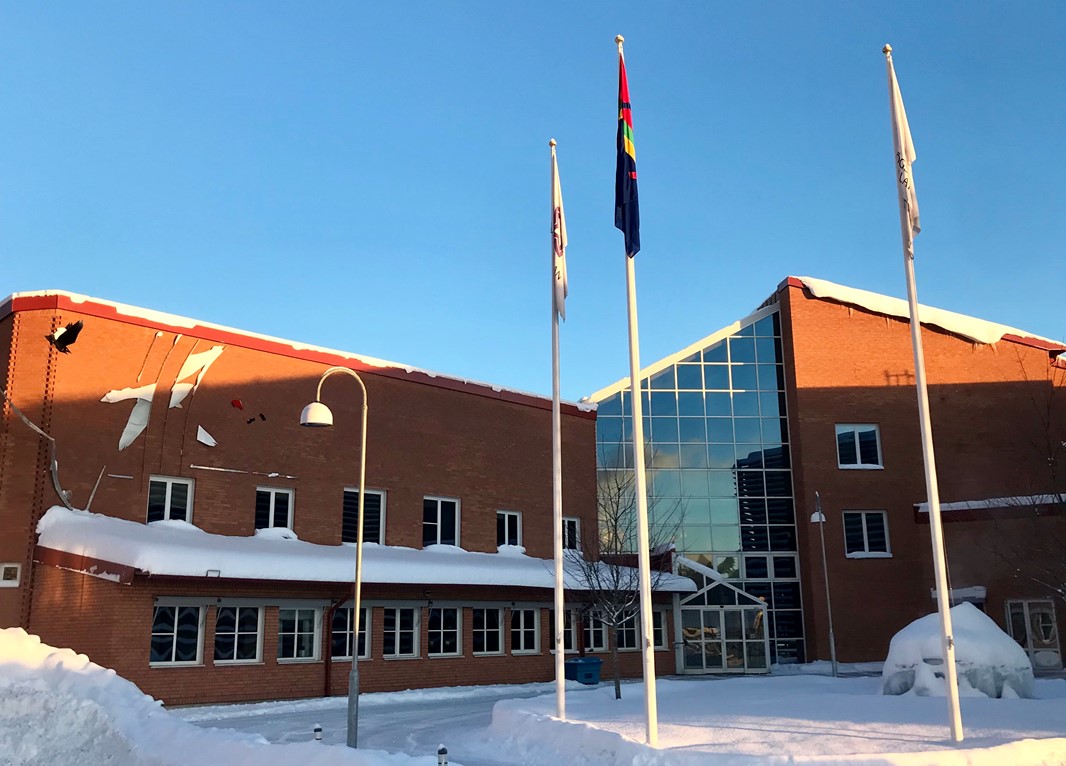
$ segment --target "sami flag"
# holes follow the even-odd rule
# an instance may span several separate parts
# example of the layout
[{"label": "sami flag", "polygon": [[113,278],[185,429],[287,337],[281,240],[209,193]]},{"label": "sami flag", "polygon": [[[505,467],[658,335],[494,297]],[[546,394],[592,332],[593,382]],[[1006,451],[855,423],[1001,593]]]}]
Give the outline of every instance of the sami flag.
[{"label": "sami flag", "polygon": [[636,164],[631,111],[624,59],[619,49],[619,118],[617,136],[615,226],[624,233],[626,254],[630,257],[635,256],[640,249],[638,196]]}]

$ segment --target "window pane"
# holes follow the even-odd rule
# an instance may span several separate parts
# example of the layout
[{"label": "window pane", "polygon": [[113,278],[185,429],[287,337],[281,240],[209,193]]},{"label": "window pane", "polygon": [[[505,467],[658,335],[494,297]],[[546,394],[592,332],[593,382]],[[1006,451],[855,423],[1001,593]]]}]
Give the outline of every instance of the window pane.
[{"label": "window pane", "polygon": [[703,386],[702,366],[698,364],[682,364],[677,366],[677,384],[679,389],[698,390],[702,390]]},{"label": "window pane", "polygon": [[150,649],[150,662],[169,662],[173,661],[172,653],[173,645],[173,637],[170,635],[157,635],[152,637]]},{"label": "window pane", "polygon": [[888,552],[884,515],[880,513],[869,513],[865,515],[868,547],[869,552]]},{"label": "window pane", "polygon": [[271,493],[263,490],[257,490],[256,494],[255,515],[255,529],[262,529],[270,526],[270,507]]},{"label": "window pane", "polygon": [[866,428],[857,431],[861,463],[865,465],[880,465],[877,443],[877,430],[874,428]]},{"label": "window pane", "polygon": [[675,389],[674,367],[670,367],[652,376],[650,380],[650,389]]},{"label": "window pane", "polygon": [[676,394],[672,392],[654,392],[651,396],[651,408],[648,414],[662,416],[677,415],[677,401]]},{"label": "window pane", "polygon": [[844,513],[844,522],[846,553],[865,552],[865,546],[861,513]]},{"label": "window pane", "polygon": [[858,456],[856,450],[854,433],[849,430],[837,434],[838,461],[839,465],[856,465],[858,461]]},{"label": "window pane", "polygon": [[182,482],[172,482],[171,489],[170,518],[176,520],[187,520],[188,495],[188,485]]},{"label": "window pane", "polygon": [[152,633],[171,633],[174,631],[176,612],[176,607],[170,606],[154,607]]},{"label": "window pane", "polygon": [[147,518],[148,522],[163,520],[165,516],[166,505],[167,483],[163,481],[151,480],[149,487]]},{"label": "window pane", "polygon": [[456,514],[457,512],[456,503],[451,501],[441,501],[441,508],[440,539],[441,544],[452,545],[456,545],[456,531],[457,523]]},{"label": "window pane", "polygon": [[733,415],[739,417],[759,417],[759,394],[755,391],[744,391],[742,392],[734,392],[733,397]]},{"label": "window pane", "polygon": [[755,362],[755,348],[754,339],[750,337],[742,337],[734,336],[729,338],[730,358],[731,362]]},{"label": "window pane", "polygon": [[273,527],[287,527],[289,524],[289,513],[290,497],[288,493],[282,492],[276,492],[274,495],[274,510]]},{"label": "window pane", "polygon": [[732,387],[735,389],[754,390],[758,388],[758,379],[755,365],[733,365],[731,370],[732,376]]}]

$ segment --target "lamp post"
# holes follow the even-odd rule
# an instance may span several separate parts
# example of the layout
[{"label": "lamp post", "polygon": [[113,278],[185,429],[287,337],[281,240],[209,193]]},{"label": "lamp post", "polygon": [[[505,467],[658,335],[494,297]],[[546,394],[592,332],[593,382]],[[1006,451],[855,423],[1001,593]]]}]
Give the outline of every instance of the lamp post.
[{"label": "lamp post", "polygon": [[824,534],[824,526],[826,522],[826,517],[822,511],[819,492],[815,491],[815,504],[816,510],[810,521],[819,525],[826,596],[831,664],[833,677],[838,677],[838,667],[832,617],[828,570]]},{"label": "lamp post", "polygon": [[329,408],[321,402],[322,385],[327,378],[338,373],[343,373],[355,378],[363,394],[361,426],[359,481],[358,486],[357,531],[353,596],[352,637],[352,664],[349,677],[347,731],[347,747],[358,748],[358,711],[359,677],[358,668],[361,596],[365,469],[366,461],[366,430],[368,406],[366,388],[360,376],[349,368],[337,366],[328,369],[322,374],[317,387],[316,400],[305,407],[300,416],[300,425],[310,427],[333,427],[333,415]]}]

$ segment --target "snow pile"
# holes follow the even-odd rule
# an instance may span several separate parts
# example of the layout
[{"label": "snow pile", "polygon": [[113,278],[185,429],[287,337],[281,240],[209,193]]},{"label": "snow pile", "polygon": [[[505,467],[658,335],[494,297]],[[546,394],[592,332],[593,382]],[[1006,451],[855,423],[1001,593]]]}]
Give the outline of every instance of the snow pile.
[{"label": "snow pile", "polygon": [[76,764],[120,764],[124,766],[185,766],[191,763],[237,766],[342,766],[431,766],[437,763],[435,756],[418,758],[375,751],[358,751],[311,742],[271,746],[263,737],[224,730],[204,730],[174,716],[130,682],[68,649],[54,649],[18,628],[0,630],[0,763],[24,766],[66,766]]},{"label": "snow pile", "polygon": [[[1034,695],[1034,679],[1032,667],[1025,651],[996,625],[994,621],[970,603],[964,602],[951,609],[952,631],[955,641],[956,666],[961,696],[982,695],[993,698],[1022,697],[1031,699]],[[890,696],[911,693],[920,696],[947,696],[946,682],[944,677],[939,616],[934,612],[911,623],[892,638],[882,677],[882,691]]]}]

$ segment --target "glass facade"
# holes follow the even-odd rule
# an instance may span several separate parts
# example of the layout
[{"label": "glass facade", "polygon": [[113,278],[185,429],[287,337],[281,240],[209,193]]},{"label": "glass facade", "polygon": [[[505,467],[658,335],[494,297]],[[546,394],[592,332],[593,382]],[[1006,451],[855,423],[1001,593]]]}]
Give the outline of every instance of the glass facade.
[{"label": "glass facade", "polygon": [[[804,661],[803,636],[796,535],[779,315],[775,306],[756,313],[734,333],[711,341],[707,346],[657,371],[641,381],[650,531],[653,545],[673,540],[682,554],[718,571],[741,589],[768,603],[772,662]],[[598,400],[597,458],[601,487],[632,486],[633,450],[631,393],[627,388]]]}]

